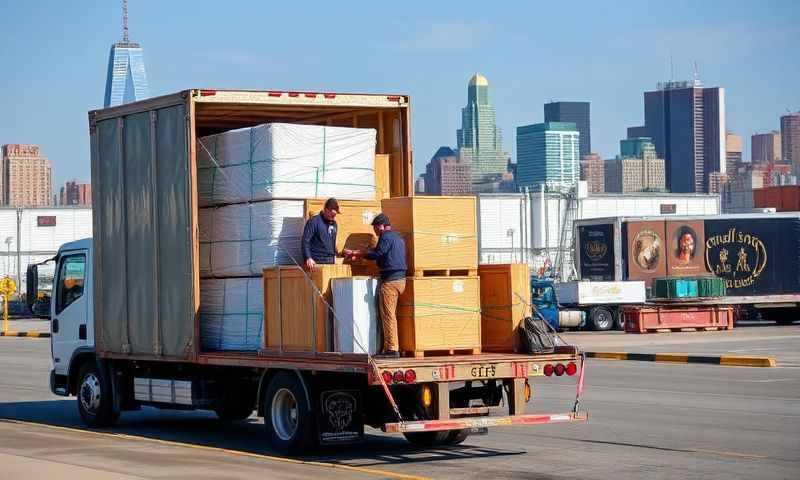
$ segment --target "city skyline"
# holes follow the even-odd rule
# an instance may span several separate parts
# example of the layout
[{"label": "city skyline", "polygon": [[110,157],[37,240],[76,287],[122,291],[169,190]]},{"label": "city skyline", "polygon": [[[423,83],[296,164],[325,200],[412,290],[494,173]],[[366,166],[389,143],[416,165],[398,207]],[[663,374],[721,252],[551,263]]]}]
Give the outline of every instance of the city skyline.
[{"label": "city skyline", "polygon": [[[502,10],[481,5],[459,14],[456,2],[431,5],[411,2],[410,13],[386,21],[412,26],[391,37],[384,33],[388,7],[376,6],[371,13],[360,13],[346,18],[359,28],[332,30],[330,19],[342,17],[341,9],[321,3],[303,23],[290,22],[292,11],[287,7],[243,3],[242,8],[216,11],[213,20],[205,13],[211,5],[200,2],[188,11],[178,3],[160,4],[132,1],[136,40],[148,46],[147,65],[154,96],[194,87],[407,93],[411,95],[414,128],[415,174],[423,172],[425,162],[438,146],[452,142],[452,132],[459,127],[464,80],[477,70],[490,79],[499,128],[512,133],[518,125],[542,122],[541,106],[552,100],[584,100],[592,103],[592,145],[604,158],[612,155],[627,126],[641,123],[641,95],[661,80],[690,78],[692,61],[697,61],[703,83],[724,86],[728,97],[727,129],[743,136],[745,157],[749,158],[751,133],[780,129],[779,116],[800,108],[800,93],[790,83],[800,72],[787,40],[799,37],[797,4],[775,1],[759,9],[713,1],[696,6],[693,20],[679,14],[690,3],[651,4],[647,18],[639,16],[638,4],[620,4],[608,9],[588,2],[568,6],[572,18],[556,27],[538,17],[534,5]],[[0,120],[1,143],[37,143],[53,155],[55,184],[62,184],[71,177],[89,178],[87,111],[101,106],[109,44],[119,38],[119,3],[63,5],[59,1],[32,5],[14,4],[3,7],[2,41],[15,49],[0,49],[0,62],[15,65],[18,74],[3,78],[0,105],[14,114]],[[44,46],[67,36],[76,55],[62,56]],[[322,43],[310,40],[286,41],[289,30],[293,37],[311,37],[310,32],[328,33],[329,41]],[[265,33],[256,19],[267,13],[280,20]],[[32,38],[26,35],[21,16],[38,25],[42,34]],[[49,71],[63,72],[58,84],[66,93],[52,94]],[[514,135],[505,135],[503,149],[516,160]],[[564,37],[558,51],[545,48],[548,37]],[[538,60],[527,66],[515,61],[523,52]],[[620,33],[618,23],[636,19],[636,27]],[[362,43],[365,34],[381,40]],[[669,59],[674,58],[674,74],[670,76]],[[397,65],[411,74],[398,75]],[[90,32],[80,27],[87,23],[94,26]],[[58,131],[43,138],[41,131]],[[213,24],[217,35],[206,34]],[[37,113],[47,109],[47,119]]]}]

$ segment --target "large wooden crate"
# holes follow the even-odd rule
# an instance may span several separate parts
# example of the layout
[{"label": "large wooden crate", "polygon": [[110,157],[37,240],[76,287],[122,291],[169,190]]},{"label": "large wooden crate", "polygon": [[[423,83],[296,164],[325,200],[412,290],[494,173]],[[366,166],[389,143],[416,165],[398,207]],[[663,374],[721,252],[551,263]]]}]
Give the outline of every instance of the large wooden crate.
[{"label": "large wooden crate", "polygon": [[[339,200],[340,212],[336,217],[338,227],[336,248],[339,253],[345,248],[353,250],[360,249],[374,248],[378,240],[374,233],[371,223],[375,216],[381,212],[381,205],[379,201],[353,201]],[[351,262],[344,262],[353,266],[355,274],[367,276],[376,276],[378,272],[375,262],[362,259]],[[304,214],[306,220],[319,213],[323,208],[326,199],[305,199]]]},{"label": "large wooden crate", "polygon": [[385,199],[381,202],[383,212],[389,217],[394,229],[403,235],[406,245],[409,275],[422,276],[423,271],[440,270],[446,274],[455,270],[461,271],[467,270],[474,275],[477,268],[478,253],[475,197],[447,197],[417,196]]},{"label": "large wooden crate", "polygon": [[[265,346],[268,351],[287,352],[319,352],[330,351],[331,328],[329,310],[326,302],[331,305],[332,299],[330,283],[331,278],[351,277],[350,265],[332,264],[334,265],[321,265],[309,272],[293,266],[270,267],[263,270],[265,329]],[[320,298],[317,288],[325,300]]]},{"label": "large wooden crate", "polygon": [[531,314],[530,310],[531,298],[529,268],[527,264],[498,264],[496,265],[479,265],[478,270],[480,281],[481,335],[481,345],[483,350],[499,352],[521,352],[517,329],[523,319]]},{"label": "large wooden crate", "polygon": [[476,354],[480,352],[481,336],[480,289],[478,277],[408,277],[406,283],[406,288],[399,300],[397,313],[400,350],[416,357],[439,353],[451,354],[455,352]]},{"label": "large wooden crate", "polygon": [[375,175],[376,197],[378,201],[391,196],[391,176],[390,172],[391,166],[391,154],[375,154]]}]

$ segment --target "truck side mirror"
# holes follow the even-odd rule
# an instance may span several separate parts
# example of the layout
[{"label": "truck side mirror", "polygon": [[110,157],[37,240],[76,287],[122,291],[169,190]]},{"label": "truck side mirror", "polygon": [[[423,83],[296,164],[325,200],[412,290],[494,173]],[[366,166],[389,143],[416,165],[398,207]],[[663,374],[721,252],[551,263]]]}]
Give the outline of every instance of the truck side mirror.
[{"label": "truck side mirror", "polygon": [[26,303],[29,311],[33,313],[33,306],[38,296],[38,265],[33,264],[28,266],[26,273]]}]

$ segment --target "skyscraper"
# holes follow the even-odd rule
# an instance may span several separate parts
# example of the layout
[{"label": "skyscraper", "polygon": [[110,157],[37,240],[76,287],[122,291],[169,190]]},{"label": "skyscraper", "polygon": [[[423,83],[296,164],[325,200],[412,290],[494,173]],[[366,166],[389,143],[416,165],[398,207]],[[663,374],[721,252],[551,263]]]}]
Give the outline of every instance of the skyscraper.
[{"label": "skyscraper", "polygon": [[739,168],[743,166],[742,159],[742,152],[743,148],[742,143],[742,137],[738,135],[728,132],[726,135],[726,173],[729,178],[739,173]]},{"label": "skyscraper", "polygon": [[564,191],[572,189],[577,183],[579,179],[579,133],[575,124],[566,122],[550,122],[517,127],[517,186],[522,187],[529,187],[537,192],[543,184],[546,191]]},{"label": "skyscraper", "polygon": [[591,150],[590,119],[590,102],[564,102],[559,101],[544,104],[544,122],[568,122],[575,123],[580,134],[580,155],[582,156],[590,154]]},{"label": "skyscraper", "polygon": [[768,133],[751,135],[751,164],[762,164],[780,162],[782,161],[782,155],[781,134],[777,131],[773,131]]},{"label": "skyscraper", "polygon": [[724,89],[719,87],[709,88],[702,88],[698,80],[692,82],[668,82],[658,85],[658,90],[644,93],[645,113],[645,122],[644,129],[638,128],[629,129],[629,133],[645,134],[653,139],[658,157],[665,160],[667,189],[675,193],[704,192],[708,191],[708,181],[710,173],[715,172],[725,173],[725,126],[725,96]]},{"label": "skyscraper", "polygon": [[800,176],[800,112],[796,112],[785,115],[781,117],[781,133],[782,153],[784,162],[791,164],[795,175]]},{"label": "skyscraper", "polygon": [[638,137],[620,140],[620,155],[615,159],[607,160],[605,166],[605,177],[606,191],[610,193],[622,193],[646,191],[665,191],[665,173],[664,160],[658,158],[652,139],[648,137]]},{"label": "skyscraper", "polygon": [[605,163],[598,153],[591,153],[591,154],[581,156],[580,165],[580,179],[586,181],[589,194],[600,194],[605,193],[604,166]]},{"label": "skyscraper", "polygon": [[2,159],[4,178],[4,192],[0,204],[7,206],[19,207],[50,206],[52,199],[52,166],[50,160],[41,155],[39,146],[35,145],[10,144],[2,146]]},{"label": "skyscraper", "polygon": [[440,147],[426,167],[426,172],[424,177],[425,187],[425,194],[430,195],[454,196],[463,195],[468,195],[472,192],[471,183],[470,165],[460,159],[452,149],[448,147]]},{"label": "skyscraper", "polygon": [[459,158],[471,166],[472,184],[477,185],[498,181],[506,170],[508,156],[503,152],[501,131],[496,125],[495,111],[489,102],[488,89],[488,80],[478,72],[469,80],[467,105],[462,109],[462,128],[457,130],[457,141]]},{"label": "skyscraper", "polygon": [[129,41],[128,30],[127,0],[123,0],[123,36],[122,41],[112,45],[109,56],[105,94],[104,107],[110,107],[143,99],[150,96],[142,50],[141,46],[137,43]]},{"label": "skyscraper", "polygon": [[86,205],[91,206],[91,184],[84,182],[80,182],[76,180],[72,180],[67,182],[60,190],[58,204],[63,206],[74,205]]}]

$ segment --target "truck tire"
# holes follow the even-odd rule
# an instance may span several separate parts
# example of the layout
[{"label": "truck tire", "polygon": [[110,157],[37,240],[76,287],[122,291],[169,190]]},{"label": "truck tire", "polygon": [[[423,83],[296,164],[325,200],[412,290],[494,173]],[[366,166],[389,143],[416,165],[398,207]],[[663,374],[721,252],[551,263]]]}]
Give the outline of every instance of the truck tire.
[{"label": "truck tire", "polygon": [[470,433],[469,429],[461,429],[459,430],[453,430],[449,432],[449,435],[445,443],[449,445],[458,445],[462,443],[469,437]]},{"label": "truck tire", "polygon": [[78,410],[82,419],[86,425],[95,428],[111,427],[116,424],[119,417],[119,412],[115,410],[112,385],[107,371],[101,371],[94,360],[85,362],[79,371],[77,393]]},{"label": "truck tire", "polygon": [[611,311],[607,307],[599,306],[591,309],[589,316],[589,325],[592,330],[601,331],[606,331],[611,329],[615,323],[614,317]]},{"label": "truck tire", "polygon": [[403,434],[406,439],[413,445],[421,447],[429,447],[443,445],[446,443],[452,431],[434,431],[432,432],[404,432]]},{"label": "truck tire", "polygon": [[294,455],[306,452],[316,447],[315,434],[315,416],[309,414],[310,410],[303,386],[296,374],[283,371],[277,373],[270,382],[264,397],[264,422],[271,445],[281,453]]}]

